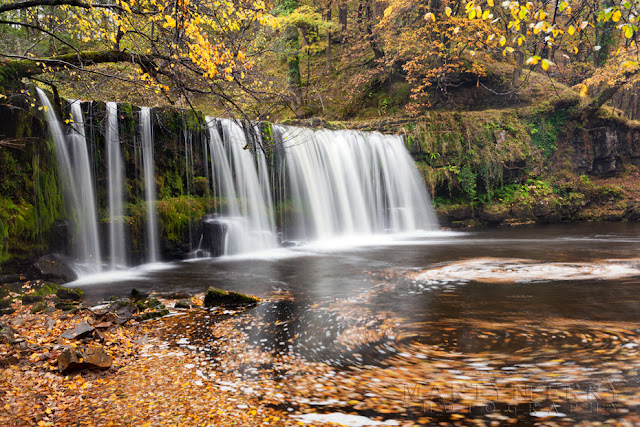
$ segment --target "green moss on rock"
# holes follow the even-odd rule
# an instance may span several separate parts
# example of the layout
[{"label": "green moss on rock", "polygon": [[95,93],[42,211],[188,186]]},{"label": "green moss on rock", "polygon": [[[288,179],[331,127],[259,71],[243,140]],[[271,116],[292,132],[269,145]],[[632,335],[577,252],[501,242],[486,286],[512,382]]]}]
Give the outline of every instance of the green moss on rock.
[{"label": "green moss on rock", "polygon": [[258,298],[235,292],[231,291],[224,291],[220,289],[212,287],[207,290],[204,299],[204,307],[223,306],[240,306],[257,304],[260,300]]}]

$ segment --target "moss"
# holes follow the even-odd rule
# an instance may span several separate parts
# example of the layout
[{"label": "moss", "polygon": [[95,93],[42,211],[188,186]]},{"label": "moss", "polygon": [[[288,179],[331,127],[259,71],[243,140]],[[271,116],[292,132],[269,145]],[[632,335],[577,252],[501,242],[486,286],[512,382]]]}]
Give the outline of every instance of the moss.
[{"label": "moss", "polygon": [[207,291],[204,298],[204,307],[223,306],[231,306],[252,305],[259,302],[258,298],[235,292],[232,291],[226,292],[220,289],[211,287]]},{"label": "moss", "polygon": [[45,310],[48,308],[48,304],[46,302],[42,301],[34,305],[31,310],[31,314],[35,314]]}]

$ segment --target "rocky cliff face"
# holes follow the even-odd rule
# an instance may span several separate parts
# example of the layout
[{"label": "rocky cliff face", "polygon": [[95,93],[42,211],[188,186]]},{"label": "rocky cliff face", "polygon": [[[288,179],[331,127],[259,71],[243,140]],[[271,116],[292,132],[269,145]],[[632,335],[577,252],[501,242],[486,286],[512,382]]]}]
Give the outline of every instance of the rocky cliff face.
[{"label": "rocky cliff face", "polygon": [[621,173],[626,165],[640,166],[640,126],[635,124],[614,118],[597,119],[590,123],[581,123],[573,122],[571,127],[564,132],[563,137],[559,140],[558,153],[555,157],[556,161],[563,162],[570,161],[576,172],[600,176],[611,176]]}]

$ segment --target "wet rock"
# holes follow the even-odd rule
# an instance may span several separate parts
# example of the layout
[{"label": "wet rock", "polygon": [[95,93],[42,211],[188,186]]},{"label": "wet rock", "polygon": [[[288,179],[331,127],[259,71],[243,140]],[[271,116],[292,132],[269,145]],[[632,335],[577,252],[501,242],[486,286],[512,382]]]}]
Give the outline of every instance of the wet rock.
[{"label": "wet rock", "polygon": [[205,217],[203,224],[202,246],[200,249],[206,250],[213,257],[224,255],[224,245],[228,231],[228,224],[213,217]]},{"label": "wet rock", "polygon": [[110,367],[112,363],[112,358],[108,355],[103,347],[97,346],[86,346],[88,347],[68,348],[62,351],[58,358],[58,366],[60,371],[67,371],[90,368],[100,368],[104,369]]},{"label": "wet rock", "polygon": [[141,311],[152,308],[165,308],[165,306],[156,298],[152,296],[142,300],[136,302],[136,305]]},{"label": "wet rock", "polygon": [[252,305],[258,303],[260,299],[232,291],[226,292],[220,289],[211,287],[207,291],[204,298],[204,307],[223,306],[235,306]]},{"label": "wet rock", "polygon": [[60,301],[55,303],[55,308],[64,311],[70,311],[78,307],[79,305],[78,303],[71,301]]},{"label": "wet rock", "polygon": [[115,314],[115,319],[114,317],[113,322],[119,325],[123,324],[134,317],[139,311],[138,306],[134,303],[127,299],[118,299],[112,303],[109,307],[109,311]]},{"label": "wet rock", "polygon": [[68,266],[53,255],[46,255],[38,259],[38,260],[34,265],[37,271],[43,278],[54,281],[70,282],[77,279],[77,274]]},{"label": "wet rock", "polygon": [[166,316],[166,315],[170,314],[169,310],[165,309],[161,309],[163,310],[145,312],[138,316],[137,315],[137,320],[142,321]]},{"label": "wet rock", "polygon": [[162,293],[158,293],[157,295],[163,298],[173,300],[189,299],[192,295],[188,293],[184,292],[164,292]]},{"label": "wet rock", "polygon": [[10,274],[6,275],[0,276],[0,284],[11,283],[20,281],[20,276],[17,274]]},{"label": "wet rock", "polygon": [[31,314],[35,314],[43,311],[47,309],[48,307],[47,303],[43,301],[41,301],[34,305],[31,310]]},{"label": "wet rock", "polygon": [[175,308],[184,309],[188,309],[192,308],[196,306],[190,299],[181,299],[176,302],[174,306]]},{"label": "wet rock", "polygon": [[461,204],[453,204],[451,205],[438,207],[436,210],[436,213],[440,222],[444,224],[450,224],[456,221],[462,221],[467,220],[473,217],[473,213],[471,208],[469,205]]},{"label": "wet rock", "polygon": [[56,291],[56,295],[59,300],[66,301],[80,301],[85,293],[81,289],[75,288],[77,289],[71,289],[62,287]]},{"label": "wet rock", "polygon": [[134,288],[131,292],[131,298],[135,300],[137,300],[144,299],[149,297],[149,293],[143,292],[141,292]]},{"label": "wet rock", "polygon": [[38,295],[32,294],[27,294],[22,297],[22,304],[25,305],[29,305],[34,304],[34,303],[43,301],[43,297]]},{"label": "wet rock", "polygon": [[478,211],[478,217],[489,224],[494,225],[498,224],[502,222],[509,217],[510,211],[509,207],[499,204],[488,204],[480,207]]},{"label": "wet rock", "polygon": [[98,329],[102,329],[111,327],[113,324],[112,322],[108,321],[106,322],[102,322],[94,324],[94,328]]},{"label": "wet rock", "polygon": [[78,339],[83,338],[90,335],[96,329],[87,323],[83,323],[70,330],[68,330],[61,334],[62,337],[66,339]]}]

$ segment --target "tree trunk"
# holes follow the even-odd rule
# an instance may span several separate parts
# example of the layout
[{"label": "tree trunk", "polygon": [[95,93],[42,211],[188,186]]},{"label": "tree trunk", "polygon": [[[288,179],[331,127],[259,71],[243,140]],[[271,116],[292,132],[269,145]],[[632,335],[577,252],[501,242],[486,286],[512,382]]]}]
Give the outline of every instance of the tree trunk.
[{"label": "tree trunk", "polygon": [[[327,29],[327,33],[326,36],[327,40],[326,55],[326,69],[328,75],[332,72],[332,54],[331,50],[332,34],[330,29]],[[332,12],[330,6],[326,13],[326,21],[330,23],[332,18]]]}]

